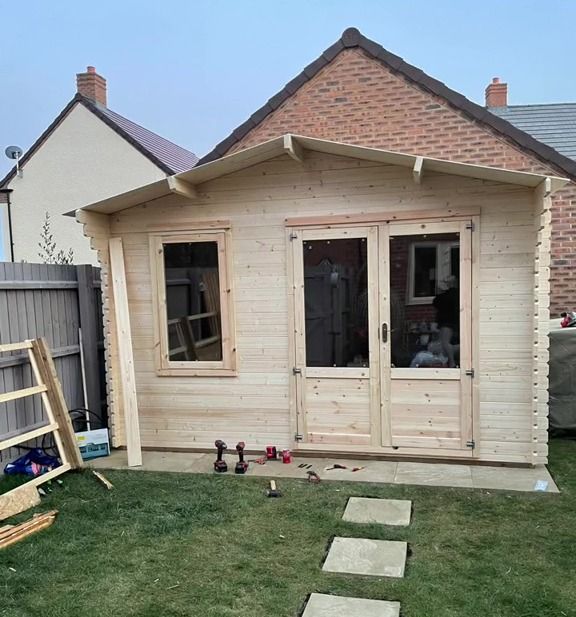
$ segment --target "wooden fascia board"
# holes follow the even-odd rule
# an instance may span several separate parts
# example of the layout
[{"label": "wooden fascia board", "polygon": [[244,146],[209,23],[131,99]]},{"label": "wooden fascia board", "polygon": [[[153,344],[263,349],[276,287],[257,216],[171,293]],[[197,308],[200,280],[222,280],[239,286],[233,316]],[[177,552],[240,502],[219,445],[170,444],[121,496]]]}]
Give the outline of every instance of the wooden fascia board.
[{"label": "wooden fascia board", "polygon": [[[424,165],[427,173],[438,173],[479,179],[534,188],[544,179],[542,175],[432,158],[388,151],[296,135],[287,134],[237,152],[182,173],[98,202],[85,206],[87,210],[109,214],[130,208],[145,202],[154,200],[172,193],[180,194],[190,199],[196,198],[195,186],[258,164],[285,153],[300,163],[304,160],[304,151],[308,150],[328,154],[377,162],[387,165],[394,165],[412,169],[416,180],[417,176],[421,178]],[[565,178],[550,176],[552,189],[557,190],[570,181]],[[422,163],[417,162],[421,157]]]}]

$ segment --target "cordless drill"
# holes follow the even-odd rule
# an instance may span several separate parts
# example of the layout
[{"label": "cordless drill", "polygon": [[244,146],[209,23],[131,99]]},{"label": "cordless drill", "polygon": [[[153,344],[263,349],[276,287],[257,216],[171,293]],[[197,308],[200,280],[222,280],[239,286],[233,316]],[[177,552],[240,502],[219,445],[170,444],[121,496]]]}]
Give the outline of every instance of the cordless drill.
[{"label": "cordless drill", "polygon": [[217,459],[214,463],[214,471],[218,473],[224,473],[228,470],[226,461],[223,458],[224,451],[228,448],[225,442],[221,440],[215,440],[215,446],[217,449]]},{"label": "cordless drill", "polygon": [[236,449],[240,460],[236,463],[235,470],[235,474],[245,474],[248,468],[248,463],[244,461],[244,456],[245,442],[240,442],[236,445]]}]

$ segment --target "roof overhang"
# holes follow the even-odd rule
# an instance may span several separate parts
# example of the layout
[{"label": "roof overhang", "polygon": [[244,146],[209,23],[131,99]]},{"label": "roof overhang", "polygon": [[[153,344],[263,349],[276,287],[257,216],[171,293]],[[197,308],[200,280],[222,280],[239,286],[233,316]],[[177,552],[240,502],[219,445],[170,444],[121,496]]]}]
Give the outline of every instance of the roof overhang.
[{"label": "roof overhang", "polygon": [[[423,175],[432,172],[479,179],[506,184],[535,188],[547,180],[548,188],[552,193],[570,182],[567,178],[529,173],[451,161],[341,143],[298,135],[286,134],[186,171],[124,193],[83,207],[83,210],[105,214],[112,214],[172,194],[178,194],[194,200],[197,195],[196,187],[206,182],[247,168],[285,154],[300,162],[304,161],[306,151],[310,151],[376,162],[386,165],[393,165],[412,169],[415,182],[420,182]],[[71,211],[68,215],[75,215]]]}]

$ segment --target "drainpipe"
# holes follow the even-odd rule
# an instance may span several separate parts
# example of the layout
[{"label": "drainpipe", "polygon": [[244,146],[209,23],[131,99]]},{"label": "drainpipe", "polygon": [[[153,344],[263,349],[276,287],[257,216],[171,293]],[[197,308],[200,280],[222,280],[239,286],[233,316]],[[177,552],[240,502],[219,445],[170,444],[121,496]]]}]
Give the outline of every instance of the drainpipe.
[{"label": "drainpipe", "polygon": [[14,262],[14,251],[13,232],[12,227],[11,204],[11,194],[13,191],[13,189],[5,188],[0,189],[0,193],[6,195],[8,216],[9,236],[10,250],[11,262]]}]

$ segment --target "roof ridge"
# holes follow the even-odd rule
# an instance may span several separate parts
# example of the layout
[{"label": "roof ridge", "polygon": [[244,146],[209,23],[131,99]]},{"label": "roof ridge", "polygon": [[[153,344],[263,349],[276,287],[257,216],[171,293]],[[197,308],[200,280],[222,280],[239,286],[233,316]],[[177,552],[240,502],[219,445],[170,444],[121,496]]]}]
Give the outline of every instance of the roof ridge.
[{"label": "roof ridge", "polygon": [[401,74],[408,80],[444,99],[452,106],[473,119],[493,129],[521,148],[530,151],[534,156],[547,164],[557,168],[576,179],[576,162],[536,139],[507,121],[468,99],[463,95],[451,89],[442,82],[430,76],[365,36],[357,28],[351,27],[346,29],[340,38],[278,92],[200,160],[199,165],[218,159],[245,136],[336,57],[343,49],[360,48],[370,56],[378,60],[394,71]]}]

